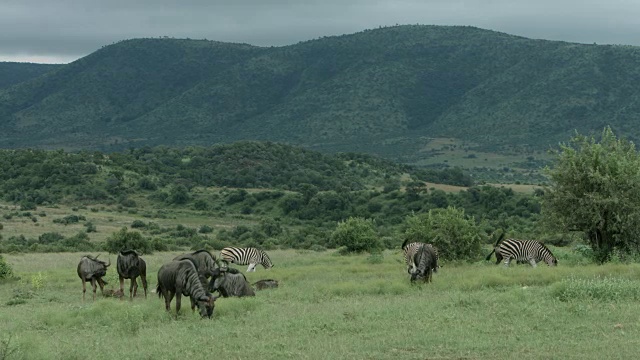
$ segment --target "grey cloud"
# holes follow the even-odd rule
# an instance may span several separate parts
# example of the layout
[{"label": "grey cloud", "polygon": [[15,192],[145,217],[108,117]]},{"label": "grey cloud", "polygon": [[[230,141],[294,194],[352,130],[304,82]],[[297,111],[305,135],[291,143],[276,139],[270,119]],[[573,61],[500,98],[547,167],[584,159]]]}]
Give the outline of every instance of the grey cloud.
[{"label": "grey cloud", "polygon": [[115,41],[132,38],[166,36],[247,43],[261,46],[286,45],[318,37],[351,33],[386,25],[405,24],[469,25],[527,37],[571,42],[640,45],[640,28],[636,26],[640,13],[640,4],[630,0],[593,1],[559,0],[520,1],[516,0],[358,0],[354,1],[334,0],[242,0],[222,1],[200,0],[180,1],[158,0],[59,0],[9,0],[0,3],[0,61],[6,56],[18,54],[66,56],[71,59],[81,57]]}]

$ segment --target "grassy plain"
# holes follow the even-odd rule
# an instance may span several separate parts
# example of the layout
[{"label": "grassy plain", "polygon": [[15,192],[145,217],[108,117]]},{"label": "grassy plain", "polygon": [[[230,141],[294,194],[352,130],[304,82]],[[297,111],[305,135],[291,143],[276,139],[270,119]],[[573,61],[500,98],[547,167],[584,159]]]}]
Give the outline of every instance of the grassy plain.
[{"label": "grassy plain", "polygon": [[[81,302],[81,283],[74,272],[81,253],[49,254],[4,254],[21,280],[0,282],[0,354],[10,352],[5,359],[179,359],[252,359],[515,359],[635,359],[640,343],[640,265],[611,264],[600,266],[586,264],[581,258],[565,249],[554,249],[560,260],[558,268],[517,266],[508,269],[485,262],[470,264],[445,263],[430,285],[411,286],[399,251],[386,251],[382,258],[366,255],[340,256],[331,251],[322,252],[283,250],[269,252],[276,267],[268,271],[260,268],[246,275],[251,282],[272,277],[280,281],[280,288],[258,292],[255,298],[218,299],[213,320],[202,320],[186,306],[177,319],[164,311],[162,301],[152,292],[147,299],[140,295],[134,301],[103,298]],[[157,268],[178,253],[166,252],[146,256],[150,287],[155,288]],[[107,274],[108,288],[117,286],[115,264]],[[115,263],[115,256],[104,253],[99,256]]]}]

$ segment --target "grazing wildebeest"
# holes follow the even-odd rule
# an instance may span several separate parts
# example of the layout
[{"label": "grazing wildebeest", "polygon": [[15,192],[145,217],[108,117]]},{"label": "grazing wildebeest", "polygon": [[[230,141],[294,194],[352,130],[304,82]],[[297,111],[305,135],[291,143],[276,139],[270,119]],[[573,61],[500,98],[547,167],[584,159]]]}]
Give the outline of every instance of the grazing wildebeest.
[{"label": "grazing wildebeest", "polygon": [[[438,260],[439,256],[437,248],[431,244],[420,242],[409,242],[409,239],[406,239],[403,243],[401,247],[403,251],[404,258],[408,268],[407,271],[410,274],[416,271],[416,264],[413,260],[415,255],[420,247],[420,246],[425,245],[432,247],[434,251],[436,256],[436,260]],[[435,268],[431,270],[436,273],[439,268]]]},{"label": "grazing wildebeest", "polygon": [[257,290],[261,290],[271,288],[276,288],[280,285],[279,284],[277,280],[269,279],[265,279],[257,281],[253,284],[252,284],[256,291]]},{"label": "grazing wildebeest", "polygon": [[213,292],[218,291],[221,296],[226,297],[234,296],[238,297],[251,296],[255,296],[255,293],[243,274],[236,269],[228,268],[219,268],[211,272],[211,279],[209,285],[209,291]]},{"label": "grazing wildebeest", "polygon": [[146,263],[135,250],[124,250],[119,253],[117,259],[117,270],[119,275],[120,291],[124,294],[124,279],[130,279],[130,299],[136,296],[138,286],[137,277],[140,277],[144,289],[145,299],[147,296],[146,265]]},{"label": "grazing wildebeest", "polygon": [[86,286],[86,282],[90,282],[93,290],[93,300],[95,300],[96,294],[96,282],[100,287],[102,293],[104,293],[104,285],[107,283],[101,278],[106,275],[107,267],[110,266],[110,261],[106,263],[90,255],[84,255],[81,259],[77,267],[77,273],[82,282],[83,292],[83,301],[85,300]]},{"label": "grazing wildebeest", "polygon": [[[204,277],[205,279],[210,277],[210,272],[219,267],[219,260],[215,256],[205,249],[201,249],[191,253],[176,256],[173,260],[177,260],[190,259],[195,265],[200,277]],[[202,284],[206,286],[206,282]]]},{"label": "grazing wildebeest", "polygon": [[411,272],[411,282],[418,280],[422,280],[427,283],[432,281],[432,275],[433,269],[437,269],[437,256],[433,247],[426,244],[424,244],[418,248],[413,260],[416,265],[416,269]]},{"label": "grazing wildebeest", "polygon": [[211,317],[213,313],[216,298],[204,289],[194,263],[188,259],[183,260],[175,260],[165,264],[160,267],[157,278],[158,279],[157,292],[159,297],[164,297],[166,310],[170,312],[170,304],[174,296],[176,297],[176,317],[179,312],[181,305],[181,295],[190,296],[192,312],[198,306],[201,317]]}]

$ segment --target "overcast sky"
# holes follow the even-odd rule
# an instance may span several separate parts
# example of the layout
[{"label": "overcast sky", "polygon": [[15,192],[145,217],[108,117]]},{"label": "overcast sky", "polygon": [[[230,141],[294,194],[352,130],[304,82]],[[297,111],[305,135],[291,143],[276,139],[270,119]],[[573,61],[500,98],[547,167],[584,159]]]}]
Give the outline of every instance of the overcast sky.
[{"label": "overcast sky", "polygon": [[441,25],[468,25],[538,39],[559,40],[583,43],[640,45],[640,0],[342,0],[185,0],[181,1],[159,0],[0,0],[0,61],[55,63],[67,63],[89,54],[104,46],[123,39],[164,36],[246,43],[262,46],[287,45],[324,36],[348,34],[385,25],[406,24]]}]

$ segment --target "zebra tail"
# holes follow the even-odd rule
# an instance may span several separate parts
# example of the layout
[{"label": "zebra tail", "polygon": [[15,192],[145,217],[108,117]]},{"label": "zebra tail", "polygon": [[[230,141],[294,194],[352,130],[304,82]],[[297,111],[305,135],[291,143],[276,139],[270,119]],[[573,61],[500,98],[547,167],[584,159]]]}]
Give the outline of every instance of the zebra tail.
[{"label": "zebra tail", "polygon": [[401,246],[401,249],[404,249],[407,244],[408,244],[409,240],[408,238],[406,239],[405,239]]},{"label": "zebra tail", "polygon": [[488,261],[492,258],[491,257],[495,251],[495,247],[488,255],[485,259],[487,261]]},{"label": "zebra tail", "polygon": [[495,243],[494,247],[497,247],[499,243],[503,240],[505,236],[505,232],[503,230]]}]

